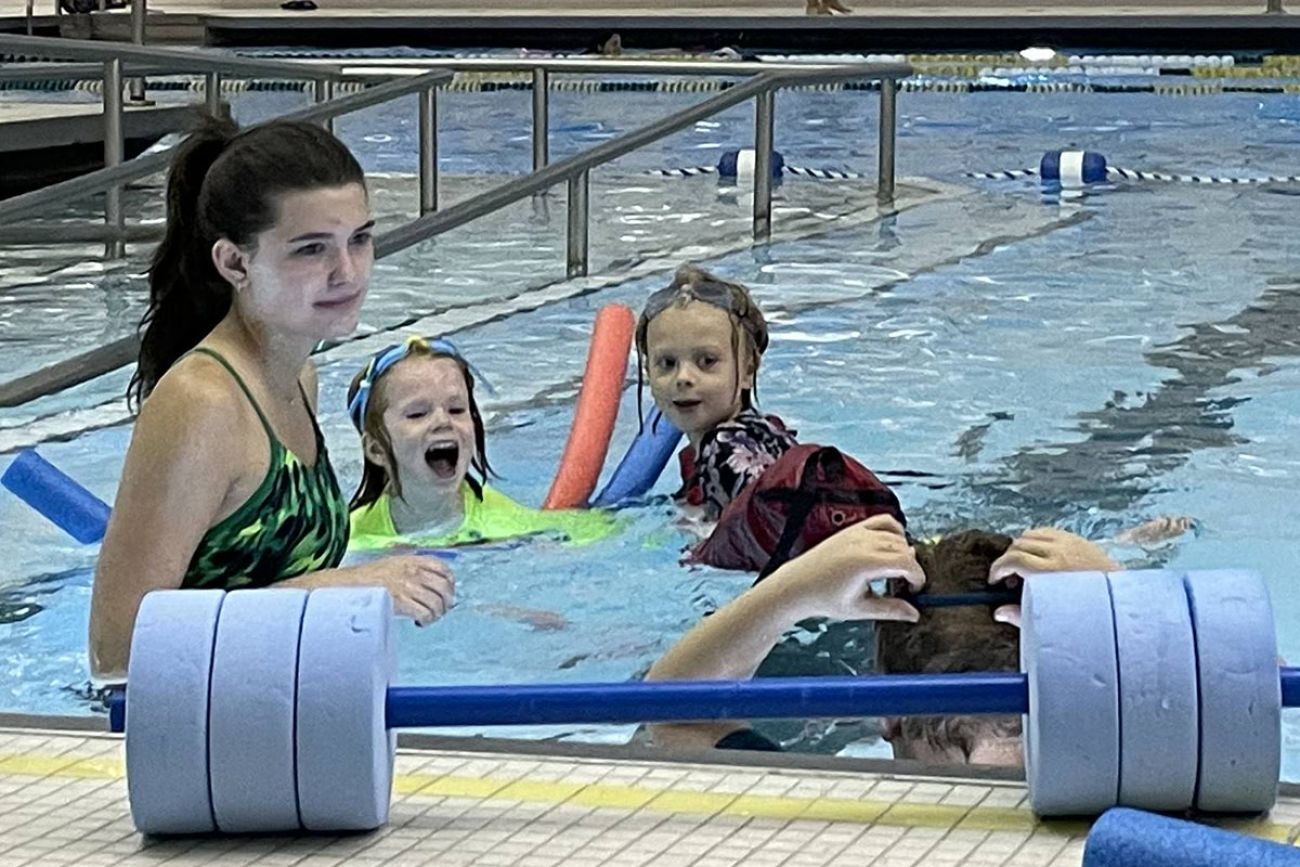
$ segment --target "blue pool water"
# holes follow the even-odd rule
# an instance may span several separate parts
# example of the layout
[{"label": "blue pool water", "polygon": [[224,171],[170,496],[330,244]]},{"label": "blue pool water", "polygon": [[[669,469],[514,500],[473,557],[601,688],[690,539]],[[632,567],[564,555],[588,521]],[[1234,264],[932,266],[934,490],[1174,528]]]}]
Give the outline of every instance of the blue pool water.
[{"label": "blue pool water", "polygon": [[[1050,147],[1087,146],[1124,167],[1226,174],[1293,174],[1300,137],[1300,105],[1293,96],[1164,97],[1147,94],[904,94],[900,101],[899,172],[972,185],[975,194],[913,208],[883,222],[717,257],[707,264],[752,286],[773,323],[773,342],[760,375],[764,408],[780,413],[806,440],[838,444],[895,483],[914,527],[924,533],[974,525],[1010,530],[1051,522],[1101,539],[1157,514],[1191,515],[1197,533],[1155,552],[1116,548],[1127,562],[1189,568],[1240,566],[1260,569],[1271,584],[1283,655],[1300,661],[1300,598],[1289,571],[1300,558],[1300,509],[1292,494],[1300,475],[1293,434],[1300,409],[1300,217],[1293,189],[1132,186],[1063,199],[1027,183],[962,181],[962,172],[1026,167]],[[746,577],[677,565],[685,536],[673,525],[671,507],[660,501],[629,511],[624,533],[583,550],[542,543],[515,550],[467,552],[456,561],[461,605],[433,629],[402,628],[399,679],[409,683],[621,680],[637,675],[699,617],[748,586]],[[455,339],[502,393],[490,402],[489,452],[505,491],[526,502],[541,501],[564,442],[593,315],[602,303],[638,304],[665,279],[661,273],[460,330]],[[0,581],[0,710],[86,714],[84,636],[93,550],[77,549],[6,495],[0,503],[0,531],[10,566]],[[421,307],[418,284],[435,280],[444,297],[495,297],[560,276],[563,208],[546,220],[522,213],[500,232],[522,246],[463,248],[443,238],[390,260],[377,277],[365,320],[380,328]],[[34,359],[30,334],[69,319],[94,323],[74,338],[93,341],[123,333],[141,308],[132,270],[71,276],[47,260],[42,284],[6,277],[10,301],[0,301],[0,353],[36,366],[59,356],[48,340]],[[799,92],[779,98],[777,143],[794,165],[870,170],[874,160],[875,97],[859,93]],[[528,93],[448,94],[442,101],[443,171],[490,174],[528,169]],[[751,140],[751,112],[743,107],[622,160],[602,176],[651,186],[673,212],[707,215],[720,204],[715,182],[637,179],[643,169],[714,163],[721,148]],[[554,94],[553,154],[569,154],[699,98],[696,94]],[[412,103],[364,112],[338,127],[371,171],[412,172]],[[111,496],[130,430],[120,424],[41,447],[44,454],[106,497]],[[342,358],[321,367],[322,424],[345,487],[355,484],[359,457],[340,396],[359,362]],[[249,119],[296,104],[296,94],[252,94],[238,104]],[[515,735],[623,739],[626,728],[522,730]],[[635,390],[627,390],[613,452],[620,455],[635,430]],[[95,405],[121,388],[121,376],[85,386],[69,399]],[[1288,722],[1287,778],[1300,780],[1300,731]],[[563,628],[538,628],[520,620],[519,607],[560,614]],[[639,244],[631,214],[602,243]],[[43,292],[78,280],[94,289],[51,302]],[[1004,226],[1005,235],[978,248],[952,240]],[[696,222],[661,230],[688,244]],[[790,181],[781,196],[798,202],[800,186]],[[844,664],[862,670],[871,661],[861,653]]]}]

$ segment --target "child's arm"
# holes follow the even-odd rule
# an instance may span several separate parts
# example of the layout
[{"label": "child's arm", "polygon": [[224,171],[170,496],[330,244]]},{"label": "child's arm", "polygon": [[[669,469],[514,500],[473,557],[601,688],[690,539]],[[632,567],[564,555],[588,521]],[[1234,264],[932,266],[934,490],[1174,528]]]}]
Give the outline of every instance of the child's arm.
[{"label": "child's arm", "polygon": [[[989,583],[1001,583],[1010,578],[1023,578],[1033,574],[1074,571],[1115,571],[1125,567],[1114,560],[1097,544],[1065,531],[1053,528],[1038,528],[1025,533],[991,566]],[[1141,523],[1116,535],[1114,542],[1146,547],[1155,546],[1179,537],[1195,525],[1194,519],[1181,516],[1175,517],[1164,516]],[[994,619],[1020,627],[1020,605],[1005,605],[995,610]]]},{"label": "child's arm", "polygon": [[1154,547],[1176,539],[1195,527],[1195,519],[1187,516],[1161,516],[1122,531],[1115,536],[1114,541],[1120,544],[1144,547]]},{"label": "child's arm", "polygon": [[1046,527],[1029,530],[1014,541],[1004,554],[994,561],[990,569],[989,583],[998,583],[1013,575],[1023,577],[1036,573],[1074,571],[1114,571],[1120,567],[1098,545],[1072,533],[1055,528]]},{"label": "child's arm", "polygon": [[[785,565],[692,629],[650,669],[645,680],[748,680],[780,637],[800,621],[814,617],[848,620],[897,620],[914,622],[920,615],[904,600],[874,596],[869,583],[882,578],[905,578],[914,589],[924,585],[924,577],[900,525],[889,516],[877,516],[843,530]],[[729,734],[745,728],[745,724],[731,720],[706,723],[653,725],[650,729],[653,741],[660,746],[707,749]]]},{"label": "child's arm", "polygon": [[554,611],[501,604],[488,603],[470,606],[481,613],[513,621],[528,626],[534,631],[561,631],[567,629],[571,623],[562,615]]},{"label": "child's arm", "polygon": [[[990,566],[989,584],[1000,583],[1042,573],[1081,571],[1113,571],[1121,568],[1097,544],[1067,531],[1049,527],[1032,529],[1015,540],[1004,554]],[[1019,627],[1021,612],[1020,604],[998,606],[993,615],[995,620]]]},{"label": "child's arm", "polygon": [[[1013,575],[1023,577],[1036,573],[1084,570],[1113,571],[1123,568],[1096,543],[1084,539],[1072,533],[1054,528],[1037,528],[1028,531],[1013,542],[1009,549],[994,563],[990,571],[990,583],[998,583]],[[1118,533],[1113,541],[1122,544],[1149,546],[1158,545],[1181,536],[1196,524],[1192,518],[1162,516]]]}]

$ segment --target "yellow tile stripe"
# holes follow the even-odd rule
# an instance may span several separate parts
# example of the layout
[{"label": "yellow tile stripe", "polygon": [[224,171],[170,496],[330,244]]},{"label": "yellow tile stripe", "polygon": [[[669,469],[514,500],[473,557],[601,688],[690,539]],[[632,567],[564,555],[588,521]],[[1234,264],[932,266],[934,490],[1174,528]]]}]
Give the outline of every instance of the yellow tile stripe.
[{"label": "yellow tile stripe", "polygon": [[[546,781],[515,777],[475,777],[446,774],[403,774],[395,776],[394,791],[399,796],[465,798],[575,804],[592,807],[699,815],[814,820],[899,827],[1047,833],[1064,837],[1083,837],[1089,824],[1081,821],[1039,820],[1027,809],[915,803],[867,799],[738,794],[682,790],[652,786]],[[0,753],[0,775],[43,778],[122,779],[126,773],[123,760],[113,757],[87,757]],[[1221,820],[1212,824],[1247,835],[1292,844],[1300,834],[1300,828],[1263,820]]]}]

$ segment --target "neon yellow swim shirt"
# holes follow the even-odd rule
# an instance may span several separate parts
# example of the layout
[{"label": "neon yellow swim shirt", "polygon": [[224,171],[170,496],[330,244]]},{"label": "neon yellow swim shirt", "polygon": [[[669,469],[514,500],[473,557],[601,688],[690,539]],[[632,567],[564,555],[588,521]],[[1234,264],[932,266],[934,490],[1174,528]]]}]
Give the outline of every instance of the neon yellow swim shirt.
[{"label": "neon yellow swim shirt", "polygon": [[392,520],[389,494],[381,495],[373,504],[351,511],[349,549],[354,550],[373,550],[397,544],[411,544],[423,547],[451,547],[537,535],[561,539],[571,545],[586,545],[608,536],[619,527],[613,515],[600,510],[540,510],[526,507],[488,486],[483,486],[483,499],[479,500],[467,483],[461,486],[465,518],[454,532],[427,536],[404,536],[399,534]]}]

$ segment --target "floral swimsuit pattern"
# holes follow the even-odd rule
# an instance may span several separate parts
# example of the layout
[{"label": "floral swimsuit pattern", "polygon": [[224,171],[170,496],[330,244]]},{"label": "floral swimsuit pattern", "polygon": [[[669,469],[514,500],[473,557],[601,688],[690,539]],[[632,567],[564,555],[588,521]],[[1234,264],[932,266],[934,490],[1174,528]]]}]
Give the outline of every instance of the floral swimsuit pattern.
[{"label": "floral swimsuit pattern", "polygon": [[717,520],[724,508],[796,443],[795,431],[790,431],[778,417],[762,415],[752,408],[745,408],[733,420],[720,424],[701,439],[698,460],[692,447],[688,445],[679,454],[683,487],[673,496],[689,505],[703,506],[707,520]]}]

